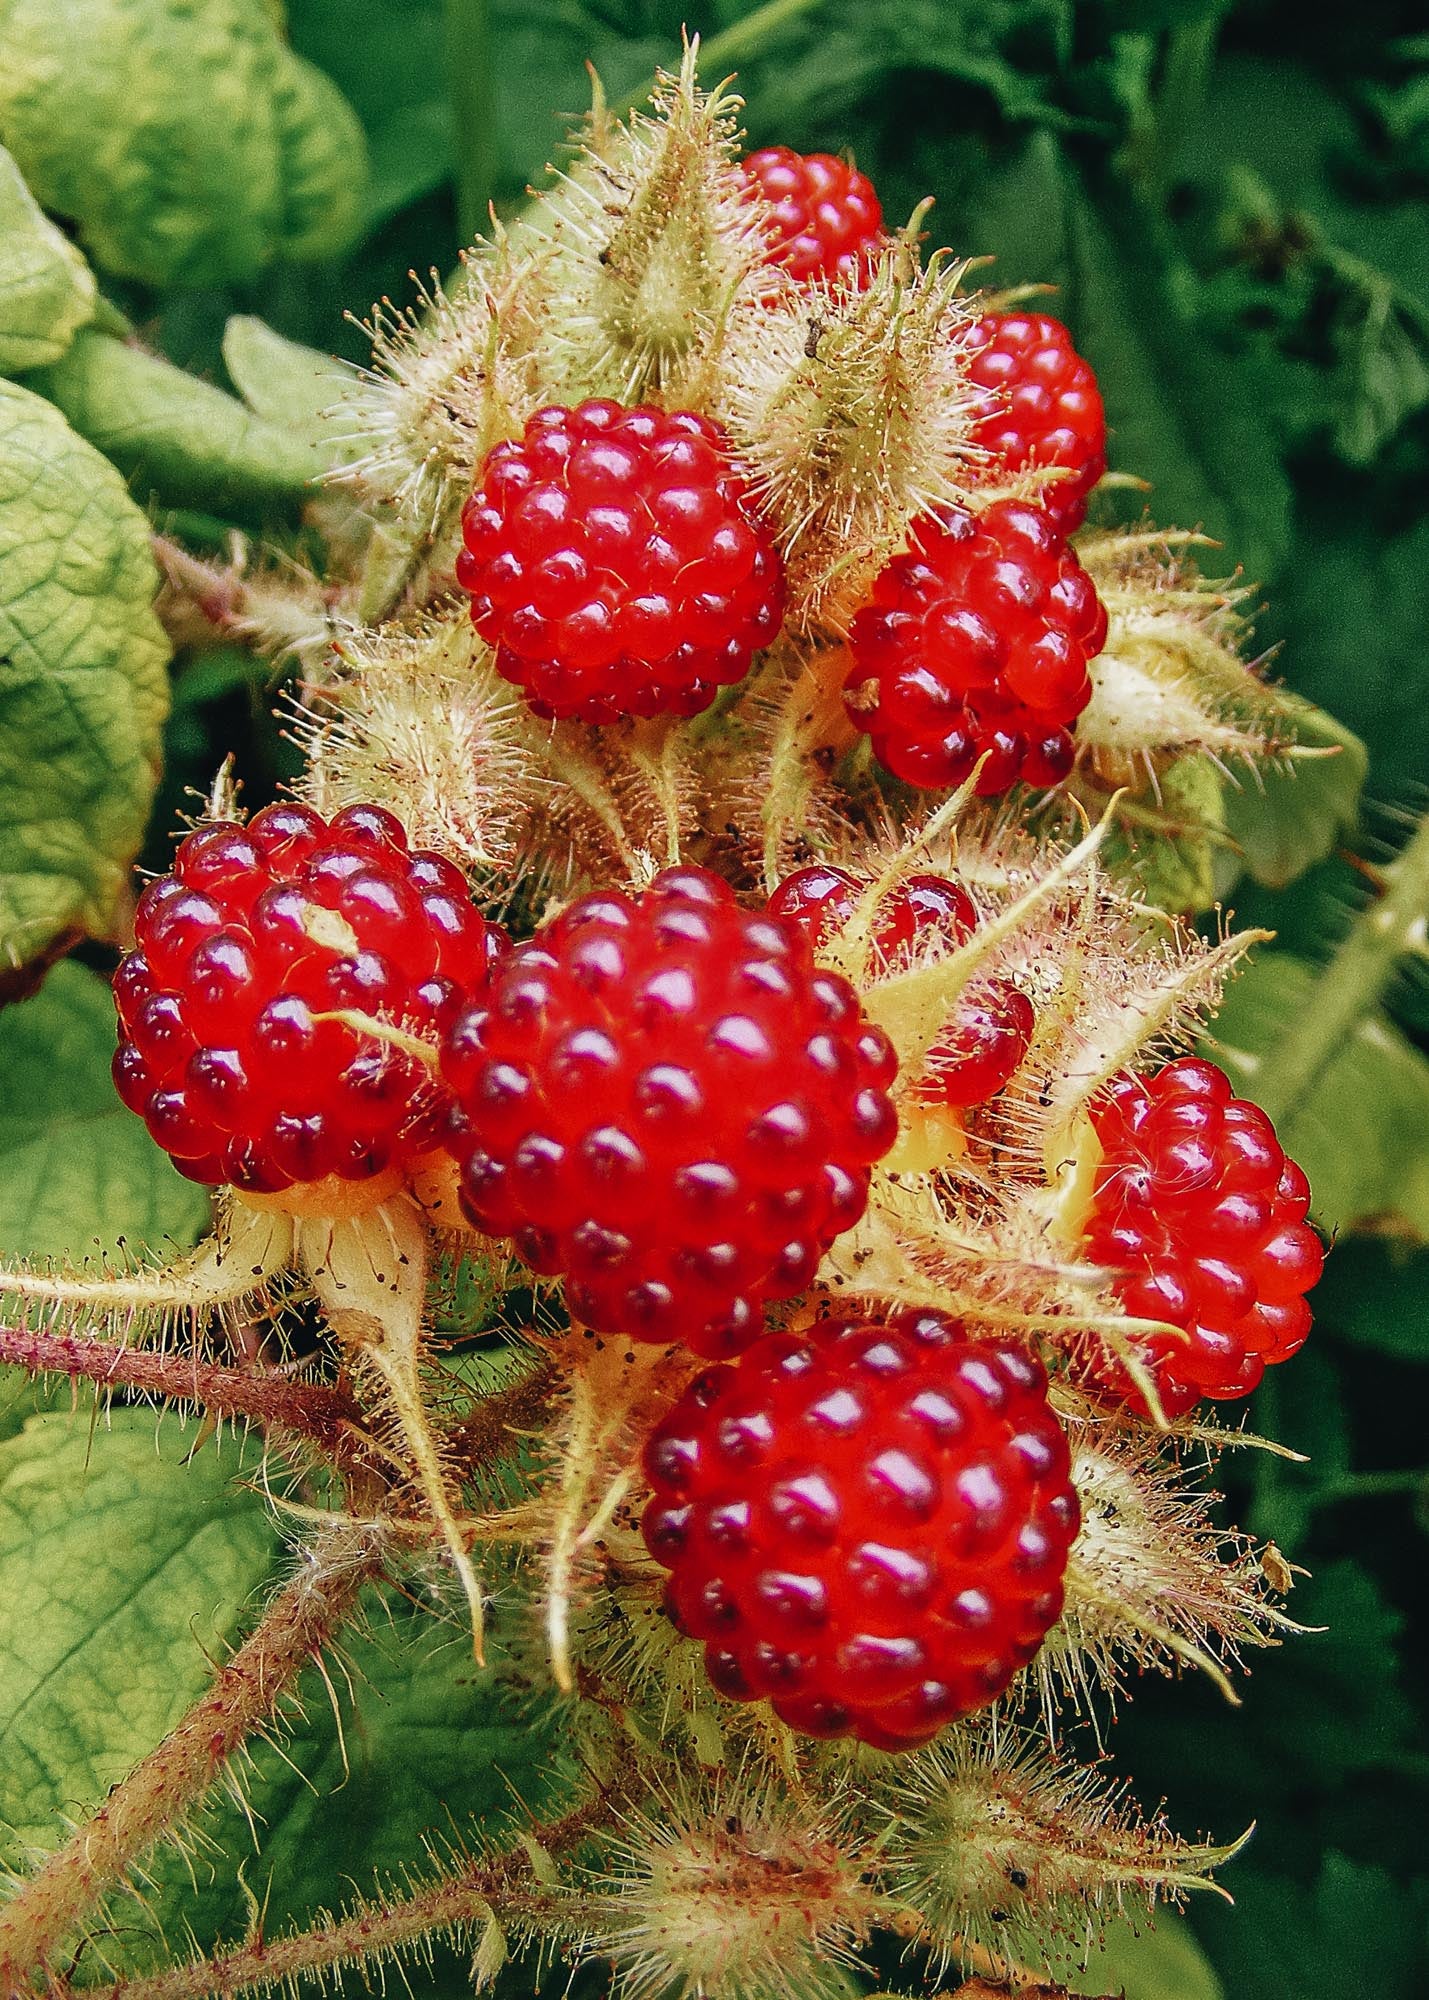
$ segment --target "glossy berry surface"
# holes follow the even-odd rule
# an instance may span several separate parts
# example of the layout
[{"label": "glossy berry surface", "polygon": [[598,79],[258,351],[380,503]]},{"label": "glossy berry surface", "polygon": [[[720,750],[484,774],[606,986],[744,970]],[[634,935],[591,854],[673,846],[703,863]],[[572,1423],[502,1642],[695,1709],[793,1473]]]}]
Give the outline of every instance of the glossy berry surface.
[{"label": "glossy berry surface", "polygon": [[243,825],[222,821],[202,826],[180,843],[172,873],[145,889],[135,917],[135,944],[114,978],[121,1037],[113,1068],[118,1091],[185,1175],[262,1194],[329,1177],[361,1181],[435,1146],[447,1113],[421,1058],[317,1015],[349,1009],[434,1040],[464,999],[484,988],[502,934],[476,911],[461,872],[439,854],[411,852],[399,821],[376,807],[349,807],[328,821],[303,805],[274,805]]},{"label": "glossy berry surface", "polygon": [[863,1214],[872,1166],[897,1137],[889,1089],[897,1064],[886,1038],[865,1020],[850,985],[816,966],[799,926],[741,908],[720,879],[698,868],[667,869],[641,894],[610,891],[581,897],[502,964],[485,1002],[464,1012],[449,1036],[443,1068],[458,1105],[451,1138],[464,1210],[478,1229],[508,1238],[537,1273],[564,1276],[566,1305],[583,1325],[656,1343],[682,1341],[711,1359],[736,1352],[762,1332],[762,1304],[803,1291],[828,1245]]},{"label": "glossy berry surface", "polygon": [[736,1367],[718,1366],[698,1377],[647,1443],[643,1462],[654,1493],[642,1519],[646,1545],[669,1573],[666,1602],[682,1631],[703,1642],[713,1685],[735,1700],[767,1699],[789,1727],[817,1737],[851,1734],[887,1750],[926,1743],[945,1723],[994,1701],[1035,1653],[1062,1610],[1066,1561],[1080,1522],[1066,1438],[1049,1405],[1043,1366],[1012,1341],[971,1341],[946,1316],[906,1313],[885,1326],[841,1319],[766,1337]]},{"label": "glossy berry surface", "polygon": [[[995,976],[973,982],[957,999],[946,1033],[933,1046],[917,1094],[921,1100],[965,1109],[988,1101],[1005,1087],[1027,1053],[1036,1026],[1031,1002],[1009,979]],[[872,940],[884,968],[900,970],[937,943],[951,949],[969,938],[978,926],[978,910],[964,887],[946,877],[930,874],[908,876],[883,898],[877,911]],[[845,870],[823,862],[794,872],[770,895],[768,909],[804,925],[816,950],[853,915],[867,884]]]},{"label": "glossy berry surface", "polygon": [[877,759],[894,775],[915,786],[936,789],[961,784],[984,753],[989,755],[976,789],[990,797],[1018,782],[1050,787],[1068,775],[1075,752],[1070,727],[1092,696],[1087,664],[1106,642],[1107,620],[1093,583],[1049,516],[1039,508],[1004,500],[975,515],[956,509],[923,520],[909,548],[882,571],[849,633],[853,659],[846,696],[852,720],[870,736]]},{"label": "glossy berry surface", "polygon": [[770,146],[748,155],[742,164],[748,186],[769,204],[773,212],[767,262],[785,267],[798,282],[819,279],[859,288],[866,284],[882,241],[883,219],[881,205],[872,183],[849,164],[827,153],[802,155],[784,146]]},{"label": "glossy berry surface", "polygon": [[1015,312],[985,315],[971,331],[968,350],[970,383],[983,394],[970,439],[992,455],[989,477],[996,481],[1028,468],[1063,467],[1069,476],[1047,483],[1037,502],[1066,532],[1078,527],[1085,516],[1088,497],[1106,468],[1106,420],[1095,375],[1089,363],[1075,351],[1069,331],[1060,321],[1041,313]]},{"label": "glossy berry surface", "polygon": [[498,443],[488,454],[462,519],[464,544],[456,569],[478,631],[495,650],[495,665],[542,717],[609,723],[624,716],[693,715],[711,703],[720,687],[743,679],[755,652],[778,632],[783,608],[783,567],[771,536],[752,508],[719,426],[703,415],[597,401],[537,411],[520,438]]},{"label": "glossy berry surface", "polygon": [[[1268,1116],[1255,1105],[1234,1097],[1226,1075],[1207,1061],[1187,1057],[1169,1064],[1147,1079],[1124,1074],[1091,1110],[1102,1152],[1085,1239],[1090,1256],[1118,1272],[1117,1291],[1128,1313],[1185,1328],[1188,1337],[1137,1335],[1136,1348],[1151,1370],[1167,1416],[1181,1415],[1199,1398],[1236,1398],[1257,1387],[1266,1366],[1290,1358],[1304,1342],[1312,1321],[1304,1295],[1319,1280],[1323,1250],[1306,1217],[1311,1193],[1305,1175],[1283,1152]],[[1096,1369],[1102,1381],[1143,1409],[1142,1398],[1110,1354]]]}]

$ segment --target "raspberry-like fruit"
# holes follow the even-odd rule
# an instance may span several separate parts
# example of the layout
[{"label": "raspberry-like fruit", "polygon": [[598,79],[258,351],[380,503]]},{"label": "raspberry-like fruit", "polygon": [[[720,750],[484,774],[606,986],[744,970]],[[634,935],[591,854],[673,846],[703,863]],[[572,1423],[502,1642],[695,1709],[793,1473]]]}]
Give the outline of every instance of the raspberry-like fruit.
[{"label": "raspberry-like fruit", "polygon": [[891,560],[875,581],[871,602],[858,613],[849,632],[853,657],[846,698],[852,720],[870,736],[876,756],[892,774],[915,786],[937,789],[961,783],[988,752],[976,790],[985,797],[1004,792],[1018,779],[1043,788],[1066,777],[1075,754],[1069,726],[1092,697],[1087,664],[1106,642],[1107,619],[1094,585],[1059,529],[1042,509],[1004,500],[976,516],[956,508],[922,520],[908,550]]},{"label": "raspberry-like fruit", "polygon": [[798,282],[820,279],[860,288],[866,285],[882,241],[883,213],[872,182],[847,163],[827,153],[802,155],[784,146],[771,146],[748,155],[742,165],[750,192],[763,198],[773,211],[767,262],[785,267]]},{"label": "raspberry-like fruit", "polygon": [[542,717],[608,723],[626,716],[693,715],[709,705],[720,687],[743,679],[755,652],[776,634],[783,614],[783,569],[773,538],[753,508],[719,425],[704,415],[592,400],[573,408],[546,406],[530,419],[521,438],[496,444],[483,462],[479,485],[463,512],[464,547],[455,567],[478,631],[495,649],[495,665]]},{"label": "raspberry-like fruit", "polygon": [[1018,312],[985,315],[969,333],[969,379],[982,394],[971,441],[992,453],[992,476],[999,478],[1026,468],[1064,467],[1071,476],[1047,483],[1038,503],[1066,532],[1078,527],[1085,516],[1088,496],[1106,469],[1106,422],[1101,398],[1092,366],[1075,351],[1069,331],[1059,320],[1041,313]]},{"label": "raspberry-like fruit", "polygon": [[[1321,1276],[1324,1250],[1306,1219],[1311,1192],[1305,1175],[1285,1154],[1264,1111],[1233,1095],[1226,1075],[1210,1062],[1184,1057],[1146,1078],[1125,1074],[1092,1106],[1092,1121],[1102,1152],[1084,1237],[1091,1257],[1119,1272],[1116,1290],[1129,1313],[1183,1327],[1187,1337],[1138,1335],[1134,1344],[1155,1380],[1166,1415],[1180,1416],[1201,1396],[1220,1399],[1242,1396],[1257,1387],[1266,1366],[1286,1360],[1302,1346],[1312,1321],[1304,1295]],[[1144,1410],[1144,1403],[1125,1370],[1108,1351],[1095,1365],[1099,1380]]]},{"label": "raspberry-like fruit", "polygon": [[[966,1108],[988,1102],[1004,1088],[1025,1057],[1036,1026],[1033,1004],[1009,979],[995,976],[973,982],[957,999],[946,1033],[934,1044],[916,1094],[923,1102]],[[884,966],[899,970],[936,939],[951,948],[965,941],[978,927],[977,907],[961,885],[945,877],[927,874],[906,877],[880,902],[874,933],[874,946]],[[822,862],[794,872],[770,896],[768,909],[805,925],[816,952],[828,936],[847,922],[868,885],[844,869]]]},{"label": "raspberry-like fruit", "polygon": [[570,1314],[586,1326],[651,1342],[681,1341],[712,1359],[736,1352],[762,1332],[762,1303],[803,1291],[828,1245],[863,1214],[872,1167],[897,1137],[889,1091],[897,1061],[885,1036],[866,1021],[848,982],[817,967],[799,926],[740,908],[725,883],[701,868],[670,868],[639,895],[613,890],[581,897],[503,963],[485,1000],[464,1012],[449,1035],[443,1068],[458,1105],[451,1137],[465,1213],[478,1228],[513,1242],[537,1273],[563,1275]]},{"label": "raspberry-like fruit", "polygon": [[994,1701],[1036,1652],[1062,1610],[1067,1557],[1081,1518],[1065,1436],[1050,1407],[1042,1364],[1010,1340],[973,1341],[943,1314],[922,1311],[879,1325],[844,1318],[766,1337],[735,1366],[719,1365],[697,1378],[647,1442],[643,1463],[654,1492],[642,1519],[646,1545],[670,1574],[666,1601],[681,1630],[704,1643],[710,1680],[735,1700],[767,1699],[789,1727],[816,1736],[852,1735],[889,1750],[927,1742],[945,1723]]},{"label": "raspberry-like fruit", "polygon": [[304,805],[268,806],[245,825],[218,821],[198,828],[177,849],[172,873],[146,888],[134,917],[136,944],[115,975],[121,1041],[112,1066],[119,1094],[188,1178],[262,1194],[326,1178],[361,1181],[437,1146],[447,1110],[424,1062],[397,1046],[317,1016],[349,1009],[434,1040],[463,999],[484,988],[502,934],[476,911],[460,871],[437,853],[411,852],[401,823],[380,808],[353,805],[328,821]]}]

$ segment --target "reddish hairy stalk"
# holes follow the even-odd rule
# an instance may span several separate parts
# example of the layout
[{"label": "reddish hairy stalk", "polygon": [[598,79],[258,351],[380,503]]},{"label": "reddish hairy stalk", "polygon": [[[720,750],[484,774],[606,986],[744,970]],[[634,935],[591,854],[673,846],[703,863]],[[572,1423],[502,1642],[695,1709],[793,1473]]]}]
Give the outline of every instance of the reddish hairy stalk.
[{"label": "reddish hairy stalk", "polygon": [[[86,2000],[225,2000],[254,1990],[293,1989],[305,1976],[323,1983],[346,1966],[371,1967],[380,1985],[382,1961],[420,1947],[433,1937],[470,1938],[475,1946],[486,1927],[513,1918],[540,1929],[541,1921],[558,1915],[568,1924],[581,1920],[581,1905],[568,1894],[546,1890],[536,1879],[530,1851],[522,1845],[498,1857],[475,1859],[403,1898],[387,1897],[359,1906],[332,1921],[267,1941],[260,1938],[213,1957],[101,1988],[85,1988]],[[599,1817],[603,1801],[580,1805],[555,1821],[531,1828],[531,1837],[547,1855],[556,1856],[578,1844]]]},{"label": "reddish hairy stalk", "polygon": [[97,1386],[132,1389],[168,1400],[196,1404],[215,1417],[246,1419],[266,1428],[298,1433],[334,1461],[366,1456],[355,1430],[363,1423],[360,1407],[345,1391],[327,1385],[291,1379],[271,1368],[244,1369],[208,1363],[193,1355],[132,1346],[88,1337],[0,1326],[0,1363],[10,1363],[34,1372],[92,1380]]},{"label": "reddish hairy stalk", "polygon": [[328,1529],[305,1553],[299,1568],[273,1600],[261,1620],[177,1727],[112,1790],[104,1802],[0,1909],[0,1997],[20,1996],[42,1984],[51,1958],[131,1868],[200,1802],[242,1744],[273,1717],[280,1701],[310,1660],[326,1647],[354,1610],[360,1589],[380,1568],[380,1546],[369,1526]]}]

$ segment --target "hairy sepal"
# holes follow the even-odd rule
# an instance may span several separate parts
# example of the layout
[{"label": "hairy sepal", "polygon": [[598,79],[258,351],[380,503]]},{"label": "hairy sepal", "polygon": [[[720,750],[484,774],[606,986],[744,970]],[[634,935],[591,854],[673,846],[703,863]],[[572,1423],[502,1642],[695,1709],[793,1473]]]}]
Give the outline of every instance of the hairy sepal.
[{"label": "hairy sepal", "polygon": [[350,626],[339,629],[333,645],[340,675],[311,690],[299,712],[298,733],[307,758],[305,790],[312,803],[325,814],[354,803],[380,804],[403,821],[415,846],[437,848],[478,879],[509,878],[528,836],[532,811],[545,785],[530,738],[529,722],[461,607],[449,603],[409,621],[374,627]]},{"label": "hairy sepal", "polygon": [[727,424],[786,553],[790,629],[840,629],[863,599],[876,572],[901,548],[914,519],[940,507],[966,502],[980,459],[970,440],[973,401],[967,382],[965,347],[977,310],[958,290],[963,268],[940,263],[919,270],[914,243],[904,237],[884,254],[866,290],[826,287],[770,289],[764,277],[743,292],[731,320],[714,408]]},{"label": "hairy sepal", "polygon": [[1273,1645],[1279,1633],[1299,1629],[1276,1607],[1261,1552],[1247,1537],[1221,1527],[1214,1518],[1218,1496],[1199,1485],[1195,1468],[1141,1427],[1120,1420],[1093,1419],[1071,1427],[1074,1481],[1081,1501],[1082,1525],[1068,1565],[1066,1607],[1021,1687],[1044,1704],[1048,1724],[1066,1697],[1088,1702],[1097,1688],[1116,1694],[1129,1670],[1173,1672],[1182,1664],[1205,1672],[1232,1704],[1238,1702],[1229,1677],[1244,1648]]},{"label": "hairy sepal", "polygon": [[747,200],[736,164],[738,100],[721,90],[702,92],[695,79],[696,44],[688,46],[678,75],[660,73],[649,113],[639,112],[616,124],[598,107],[587,127],[579,160],[523,217],[522,237],[539,266],[544,297],[541,364],[547,400],[574,403],[591,396],[614,396],[628,405],[651,401],[670,407],[701,407],[707,400],[710,369],[722,343],[732,299],[764,255],[759,210]]},{"label": "hairy sepal", "polygon": [[332,1330],[342,1343],[358,1376],[365,1377],[393,1431],[394,1456],[405,1468],[449,1552],[469,1608],[474,1653],[479,1663],[483,1657],[484,1603],[480,1582],[469,1551],[470,1527],[462,1518],[440,1442],[431,1420],[424,1376],[427,1354],[425,1319],[431,1245],[423,1214],[411,1196],[401,1194],[351,1217],[306,1216],[297,1225],[297,1254],[309,1273]]},{"label": "hairy sepal", "polygon": [[879,1904],[837,1815],[807,1798],[793,1799],[753,1765],[690,1781],[665,1778],[654,1786],[649,1806],[626,1812],[591,1888],[600,1901],[584,1943],[588,1954],[612,1961],[620,2000],[770,2000],[841,2000],[854,1992],[855,1950],[877,1915]]},{"label": "hairy sepal", "polygon": [[1081,759],[1104,785],[1153,786],[1158,773],[1187,754],[1200,753],[1225,766],[1252,765],[1288,751],[1295,741],[1290,707],[1242,656],[1249,630],[1243,607],[1251,591],[1236,581],[1206,578],[1186,551],[1204,537],[1150,530],[1119,534],[1091,534],[1078,540],[1077,551],[1108,613],[1108,637],[1102,652],[1088,664],[1094,694],[1076,724]]},{"label": "hairy sepal", "polygon": [[1143,1821],[1127,1799],[1127,1786],[1107,1780],[1096,1769],[1056,1758],[1034,1736],[997,1719],[987,1726],[950,1730],[934,1745],[890,1764],[873,1792],[888,1821],[881,1865],[890,1890],[918,1919],[917,1941],[933,1952],[940,1975],[953,1963],[974,1964],[979,1948],[1003,1961],[1043,1963],[1057,1946],[1089,1954],[1110,1919],[1127,1914],[1146,1916],[1161,1902],[1179,1904],[1194,1892],[1220,1892],[1209,1872],[1233,1857],[1240,1843],[1224,1846],[1180,1841],[1160,1815]]}]

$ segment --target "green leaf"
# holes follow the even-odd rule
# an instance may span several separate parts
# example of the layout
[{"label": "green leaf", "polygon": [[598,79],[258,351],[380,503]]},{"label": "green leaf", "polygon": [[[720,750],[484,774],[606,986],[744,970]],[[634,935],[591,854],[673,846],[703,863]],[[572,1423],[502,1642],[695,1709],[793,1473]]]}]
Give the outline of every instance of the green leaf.
[{"label": "green leaf", "polygon": [[[536,1714],[494,1651],[485,1670],[476,1667],[459,1631],[395,1597],[384,1603],[368,1634],[345,1637],[335,1695],[313,1673],[300,1688],[305,1712],[279,1754],[259,1744],[246,1790],[257,1826],[233,1804],[218,1808],[206,1825],[222,1853],[215,1863],[198,1860],[197,1886],[181,1856],[159,1856],[146,1906],[156,1927],[192,1926],[201,1944],[242,1937],[251,1907],[232,1865],[241,1859],[246,1887],[265,1903],[267,1932],[331,1906],[340,1883],[363,1894],[425,1862],[423,1841],[433,1837],[439,1854],[448,1842],[499,1841],[501,1822],[525,1823],[559,1808],[575,1774],[554,1760],[557,1740],[551,1721]],[[157,1936],[125,1953],[140,1964],[159,1943]]]},{"label": "green leaf", "polygon": [[1246,371],[1228,368],[1182,305],[1182,276],[1171,241],[1148,208],[1123,189],[1097,183],[1097,197],[1069,171],[1066,180],[1066,227],[1071,264],[1067,288],[1071,321],[1096,371],[1110,420],[1109,464],[1152,483],[1148,506],[1160,525],[1202,529],[1225,544],[1230,559],[1263,582],[1282,570],[1291,537],[1291,494],[1277,441]]},{"label": "green leaf", "polygon": [[154,791],[161,724],[168,705],[168,642],[151,608],[158,584],[147,525],[112,465],[69,428],[54,407],[26,389],[0,382],[0,967],[24,965],[69,932],[107,933],[123,895]]},{"label": "green leaf", "polygon": [[274,98],[282,204],[275,247],[280,258],[299,263],[336,260],[352,246],[362,232],[367,206],[367,163],[365,138],[357,115],[329,77],[314,66],[288,54],[277,69]]},{"label": "green leaf", "polygon": [[249,282],[277,257],[332,257],[348,243],[365,199],[366,159],[358,122],[333,85],[290,53],[269,10],[238,0],[4,0],[0,7],[0,132],[40,202],[55,213],[74,220],[94,260],[107,271],[153,284],[220,285]]},{"label": "green leaf", "polygon": [[349,385],[352,376],[330,357],[280,335],[259,318],[236,315],[227,321],[222,344],[223,360],[231,380],[251,410],[311,448],[328,467],[341,461],[343,445],[328,417]]},{"label": "green leaf", "polygon": [[1337,842],[1355,826],[1369,763],[1368,748],[1354,732],[1313,704],[1286,693],[1287,721],[1298,745],[1328,754],[1294,758],[1288,766],[1265,765],[1225,791],[1226,825],[1255,881],[1280,889],[1331,853]]},{"label": "green leaf", "polygon": [[96,282],[83,256],[40,210],[11,156],[0,146],[0,374],[14,375],[60,358],[77,329],[93,317],[97,300]]},{"label": "green leaf", "polygon": [[210,1205],[205,1190],[182,1178],[115,1092],[109,1070],[116,1034],[113,1002],[107,983],[88,970],[69,962],[53,969],[38,995],[0,1011],[0,1257],[80,1259],[98,1249],[109,1254],[123,1241],[133,1248],[192,1243],[206,1223]]},{"label": "green leaf", "polygon": [[1126,866],[1134,875],[1138,889],[1151,905],[1171,913],[1188,914],[1209,909],[1216,899],[1216,860],[1220,850],[1226,785],[1220,769],[1205,756],[1187,756],[1160,774],[1158,796],[1123,802],[1123,824],[1108,843],[1108,860]]},{"label": "green leaf", "polygon": [[369,229],[440,185],[451,176],[453,164],[449,101],[444,77],[443,0],[409,0],[398,10],[387,0],[293,0],[289,10],[293,48],[332,76],[360,116],[366,131],[372,170],[366,219]]},{"label": "green leaf", "polygon": [[3,1858],[14,1867],[32,1845],[51,1846],[64,1836],[67,1818],[101,1802],[108,1789],[173,1726],[211,1678],[209,1655],[220,1654],[238,1631],[241,1607],[274,1572],[278,1543],[270,1518],[257,1498],[234,1490],[237,1453],[209,1447],[187,1464],[188,1443],[170,1426],[157,1444],[152,1412],[116,1410],[93,1435],[85,1415],[42,1414],[0,1445],[0,1600],[10,1611],[0,1625],[0,1799],[4,1800]]},{"label": "green leaf", "polygon": [[1150,1924],[1143,1918],[1135,1928],[1126,1920],[1110,1925],[1099,1948],[1092,1953],[1084,1969],[1073,1973],[1070,1991],[1088,1995],[1120,1994],[1124,2000],[1225,2000],[1225,1990],[1185,1919],[1162,1909]]},{"label": "green leaf", "polygon": [[132,344],[92,330],[80,333],[61,362],[30,377],[30,385],[52,399],[74,427],[107,455],[143,493],[154,491],[173,505],[189,504],[220,513],[291,505],[327,469],[324,454],[305,434],[264,418],[228,394]]},{"label": "green leaf", "polygon": [[1298,2000],[1414,2000],[1421,1994],[1427,1897],[1422,1883],[1408,1890],[1385,1869],[1364,1866],[1333,1850],[1324,1855],[1317,1880],[1311,1887],[1281,1875],[1246,1868],[1237,1872],[1235,1910],[1206,1908],[1201,1914],[1201,1930],[1214,1945],[1236,2000],[1285,1995]]},{"label": "green leaf", "polygon": [[[1429,1241],[1429,1177],[1424,1170],[1429,1148],[1429,1061],[1377,1010],[1359,1021],[1348,1041],[1324,1069],[1310,1097],[1281,1122],[1279,1137],[1310,1178],[1316,1218],[1329,1228],[1349,1229],[1369,1223],[1420,1242]],[[1212,1030],[1215,1055],[1252,1098],[1262,1057],[1311,1003],[1319,974],[1312,966],[1283,952],[1260,952],[1232,984]]]}]

